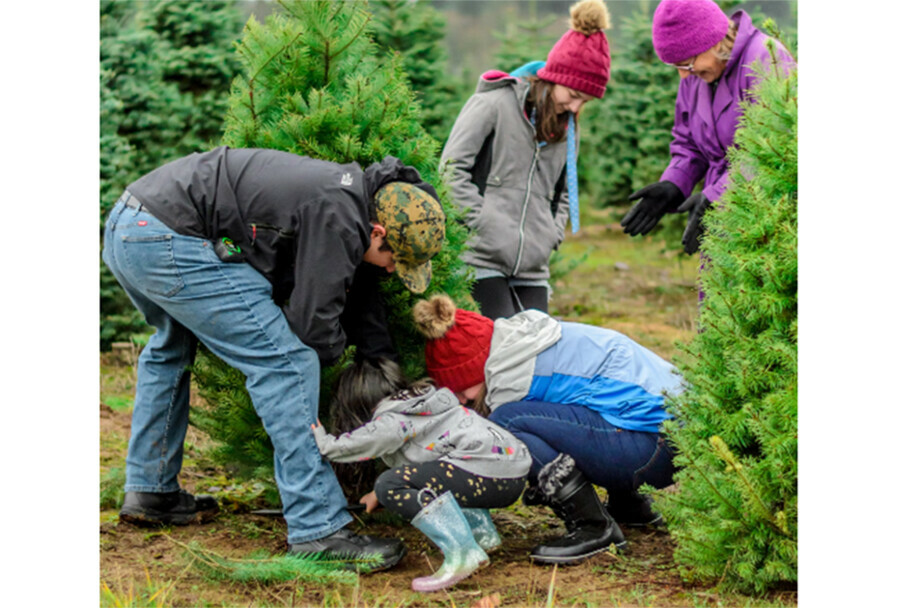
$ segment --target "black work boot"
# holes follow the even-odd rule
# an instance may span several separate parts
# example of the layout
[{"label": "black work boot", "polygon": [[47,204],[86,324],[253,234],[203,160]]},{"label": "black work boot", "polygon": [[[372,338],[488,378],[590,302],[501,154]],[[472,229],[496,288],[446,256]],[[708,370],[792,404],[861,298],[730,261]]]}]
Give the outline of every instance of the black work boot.
[{"label": "black work boot", "polygon": [[618,523],[631,527],[644,527],[651,526],[660,527],[665,525],[662,515],[653,510],[653,500],[648,496],[633,491],[622,493],[610,493],[606,508],[611,517]]},{"label": "black work boot", "polygon": [[543,493],[538,485],[530,481],[522,496],[522,503],[527,506],[549,506],[550,502]]},{"label": "black work boot", "polygon": [[570,455],[562,454],[539,472],[539,485],[544,495],[549,499],[552,510],[564,521],[567,531],[566,535],[534,548],[531,553],[531,559],[540,563],[568,565],[577,563],[598,553],[609,550],[610,546],[624,547],[626,543],[620,528],[605,509],[592,485],[576,466]]},{"label": "black work boot", "polygon": [[356,560],[368,558],[378,555],[381,560],[373,563],[365,562],[361,563],[372,571],[384,570],[392,567],[398,563],[406,553],[406,549],[401,540],[397,539],[380,538],[357,534],[345,528],[335,532],[329,536],[311,541],[291,544],[289,548],[289,554],[300,554],[323,553],[325,557],[336,560]]},{"label": "black work boot", "polygon": [[184,490],[179,490],[173,492],[161,493],[139,492],[126,492],[124,502],[119,515],[120,520],[139,526],[148,527],[166,525],[184,525],[192,523],[202,523],[210,520],[219,509],[217,501],[211,495],[192,495]]}]

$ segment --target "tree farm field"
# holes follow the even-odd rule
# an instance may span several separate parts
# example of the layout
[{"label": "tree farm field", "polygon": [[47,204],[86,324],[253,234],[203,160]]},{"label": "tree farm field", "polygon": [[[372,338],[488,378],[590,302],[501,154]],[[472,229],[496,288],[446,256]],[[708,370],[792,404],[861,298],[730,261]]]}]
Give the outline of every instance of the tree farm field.
[{"label": "tree farm field", "polygon": [[[206,524],[153,529],[137,528],[118,521],[118,510],[105,499],[99,515],[100,597],[101,606],[318,606],[343,607],[428,606],[466,607],[547,606],[647,607],[652,606],[797,606],[795,590],[754,597],[719,592],[710,584],[684,582],[673,559],[674,544],[665,531],[622,527],[629,545],[618,554],[601,554],[575,566],[557,568],[533,565],[527,555],[532,546],[564,532],[563,524],[545,507],[524,507],[521,503],[491,512],[504,543],[491,556],[491,563],[451,589],[429,594],[412,592],[411,579],[429,574],[441,565],[442,554],[416,529],[380,511],[370,515],[356,513],[355,530],[360,533],[402,537],[409,551],[399,565],[387,571],[363,575],[348,583],[294,581],[264,584],[211,579],[198,567],[196,549],[233,560],[248,559],[260,554],[277,555],[285,551],[285,523],[277,516],[256,513],[255,487],[231,478],[204,455],[211,443],[196,428],[189,427],[181,483],[188,491],[213,493],[223,508],[215,520]],[[616,220],[620,210],[595,211],[577,235],[568,235],[560,251],[564,260],[582,260],[556,283],[550,312],[563,319],[600,325],[623,332],[669,360],[695,329],[697,256],[690,258],[669,249],[655,236],[632,239],[623,233]],[[133,352],[100,354],[100,477],[121,479],[127,449],[135,376]],[[192,391],[192,404],[200,405],[200,397]]]}]

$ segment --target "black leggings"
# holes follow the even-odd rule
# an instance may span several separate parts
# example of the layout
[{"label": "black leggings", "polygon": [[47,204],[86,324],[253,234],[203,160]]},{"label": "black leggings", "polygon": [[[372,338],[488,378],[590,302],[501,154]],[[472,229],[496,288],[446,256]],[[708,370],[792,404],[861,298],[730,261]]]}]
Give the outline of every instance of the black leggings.
[{"label": "black leggings", "polygon": [[375,482],[375,493],[379,502],[389,510],[400,515],[408,521],[413,519],[422,508],[443,493],[451,491],[461,508],[499,508],[508,506],[515,502],[524,489],[526,476],[508,479],[475,475],[445,461],[437,460],[424,463],[405,465],[382,473]]},{"label": "black leggings", "polygon": [[475,281],[472,293],[473,297],[480,306],[481,314],[493,320],[499,318],[505,318],[527,309],[536,309],[548,313],[548,288],[541,286],[510,286],[509,279],[502,277],[493,277]]}]

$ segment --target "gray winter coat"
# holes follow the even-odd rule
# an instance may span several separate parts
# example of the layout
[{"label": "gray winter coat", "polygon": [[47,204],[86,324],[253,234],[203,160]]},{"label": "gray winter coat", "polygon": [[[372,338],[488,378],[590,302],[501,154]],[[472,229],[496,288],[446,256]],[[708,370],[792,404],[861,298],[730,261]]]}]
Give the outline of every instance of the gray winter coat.
[{"label": "gray winter coat", "polygon": [[535,129],[523,112],[529,82],[494,71],[482,76],[474,93],[460,112],[443,150],[441,161],[442,170],[456,204],[467,211],[466,222],[475,233],[463,258],[469,265],[498,271],[507,276],[525,279],[549,279],[548,263],[551,253],[562,242],[568,215],[568,193],[561,188],[555,213],[551,208],[558,183],[563,184],[566,159],[566,141],[540,146],[535,140]]},{"label": "gray winter coat", "polygon": [[528,473],[532,459],[526,446],[508,431],[461,405],[455,395],[448,389],[428,386],[420,389],[411,389],[379,402],[371,421],[359,428],[338,437],[328,434],[321,425],[314,428],[314,436],[320,451],[329,460],[337,462],[356,462],[380,457],[390,467],[440,460],[451,463],[472,474],[505,479],[522,477]]}]

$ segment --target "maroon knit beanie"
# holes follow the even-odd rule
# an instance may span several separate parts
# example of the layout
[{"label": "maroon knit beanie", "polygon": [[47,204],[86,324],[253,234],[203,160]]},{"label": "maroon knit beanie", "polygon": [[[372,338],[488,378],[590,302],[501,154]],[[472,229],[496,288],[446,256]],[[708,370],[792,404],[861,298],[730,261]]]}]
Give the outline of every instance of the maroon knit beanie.
[{"label": "maroon knit beanie", "polygon": [[544,80],[565,86],[600,99],[604,94],[610,71],[610,53],[607,38],[601,30],[609,27],[609,13],[604,3],[599,0],[582,0],[570,8],[570,28],[553,47],[548,56],[545,66],[537,71],[537,76]]},{"label": "maroon knit beanie", "polygon": [[655,10],[652,27],[653,44],[657,54],[662,62],[671,64],[685,61],[710,49],[723,39],[729,31],[730,20],[713,0],[662,0]]},{"label": "maroon knit beanie", "polygon": [[484,366],[489,354],[494,322],[478,313],[457,309],[453,301],[446,295],[436,295],[427,300],[420,300],[413,308],[413,319],[420,332],[428,338],[425,348],[426,367],[428,375],[441,387],[446,387],[457,393],[483,382],[485,378]]}]

